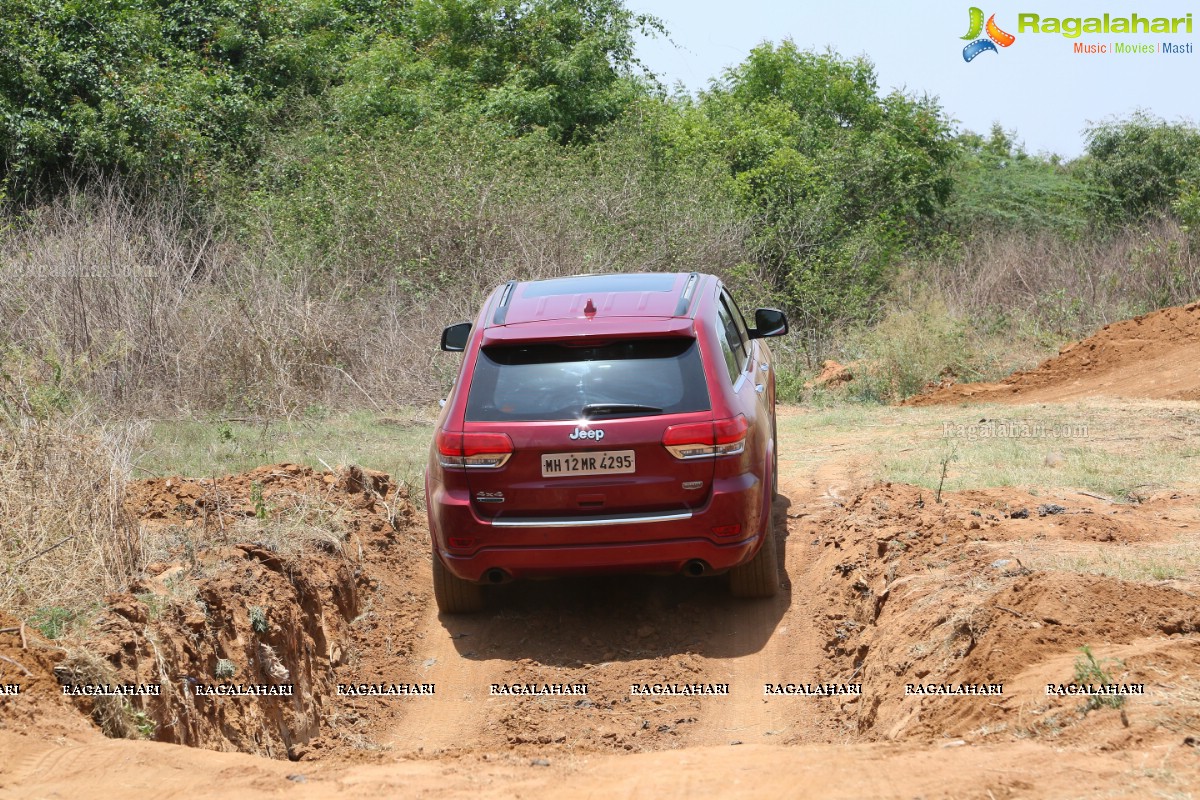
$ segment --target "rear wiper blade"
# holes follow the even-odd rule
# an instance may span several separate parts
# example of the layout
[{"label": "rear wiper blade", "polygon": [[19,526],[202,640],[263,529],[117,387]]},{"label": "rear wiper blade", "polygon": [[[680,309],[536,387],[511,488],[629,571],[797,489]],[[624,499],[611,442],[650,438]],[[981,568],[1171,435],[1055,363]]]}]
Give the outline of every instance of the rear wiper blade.
[{"label": "rear wiper blade", "polygon": [[647,405],[631,403],[588,403],[581,410],[582,415],[588,418],[599,415],[626,414],[657,414],[662,413],[663,409]]}]

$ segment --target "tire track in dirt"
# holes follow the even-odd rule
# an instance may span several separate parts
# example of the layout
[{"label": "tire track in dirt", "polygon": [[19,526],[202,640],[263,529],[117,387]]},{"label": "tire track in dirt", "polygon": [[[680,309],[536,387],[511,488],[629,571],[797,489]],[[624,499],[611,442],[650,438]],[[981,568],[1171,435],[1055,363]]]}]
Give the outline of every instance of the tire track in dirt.
[{"label": "tire track in dirt", "polygon": [[[410,699],[378,740],[398,753],[458,753],[553,745],[576,750],[654,750],[736,743],[759,744],[835,741],[843,739],[853,708],[838,698],[765,697],[764,683],[852,681],[852,676],[826,653],[818,626],[821,599],[811,595],[822,568],[810,531],[796,536],[808,511],[829,506],[857,477],[833,456],[807,476],[786,475],[773,515],[783,565],[781,594],[767,601],[742,601],[731,598],[721,580],[634,576],[521,583],[493,590],[491,611],[475,616],[441,616],[429,601],[415,630],[415,642],[403,681],[437,683],[436,701]],[[489,695],[491,684],[588,683],[588,697],[525,698]],[[630,697],[633,683],[698,683],[729,683],[729,696]]]},{"label": "tire track in dirt", "polygon": [[487,615],[467,616],[441,619],[431,598],[417,628],[416,636],[420,643],[416,648],[409,681],[436,684],[436,697],[409,700],[405,714],[388,733],[385,742],[399,753],[433,753],[471,749],[472,744],[482,739],[485,731],[493,722],[495,708],[487,692],[491,683],[502,681],[505,664],[475,658],[477,651],[490,649],[494,634]]}]

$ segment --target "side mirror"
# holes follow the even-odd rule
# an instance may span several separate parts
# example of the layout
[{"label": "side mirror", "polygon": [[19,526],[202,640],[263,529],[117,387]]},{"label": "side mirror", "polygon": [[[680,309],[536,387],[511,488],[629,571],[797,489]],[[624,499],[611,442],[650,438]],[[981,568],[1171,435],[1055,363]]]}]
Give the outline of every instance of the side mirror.
[{"label": "side mirror", "polygon": [[785,313],[779,310],[768,308],[760,308],[755,310],[755,329],[748,332],[751,339],[781,336],[787,334],[789,330],[788,322]]},{"label": "side mirror", "polygon": [[466,347],[472,327],[472,322],[461,322],[446,327],[443,331],[441,339],[441,349],[445,351],[458,352],[464,351]]}]

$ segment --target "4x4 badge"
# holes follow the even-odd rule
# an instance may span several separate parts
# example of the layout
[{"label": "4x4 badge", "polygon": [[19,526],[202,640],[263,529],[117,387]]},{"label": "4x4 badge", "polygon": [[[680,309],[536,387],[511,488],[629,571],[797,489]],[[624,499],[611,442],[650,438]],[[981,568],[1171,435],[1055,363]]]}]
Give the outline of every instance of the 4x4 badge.
[{"label": "4x4 badge", "polygon": [[682,483],[682,488],[685,490],[693,490],[698,489],[703,487],[703,481],[687,481]]}]

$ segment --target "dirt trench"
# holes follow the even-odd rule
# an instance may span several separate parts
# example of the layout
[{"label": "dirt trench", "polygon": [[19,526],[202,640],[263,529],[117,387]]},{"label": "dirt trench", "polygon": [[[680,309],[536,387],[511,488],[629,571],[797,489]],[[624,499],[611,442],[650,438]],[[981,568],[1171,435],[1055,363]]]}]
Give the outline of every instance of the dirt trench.
[{"label": "dirt trench", "polygon": [[[69,726],[72,705],[110,735],[297,760],[322,745],[337,713],[336,671],[348,662],[352,640],[351,625],[363,610],[363,593],[373,591],[365,554],[395,545],[397,532],[410,524],[414,511],[405,498],[395,497],[388,477],[354,468],[323,474],[295,464],[277,464],[218,479],[171,478],[142,481],[130,486],[126,507],[143,522],[145,538],[160,542],[158,556],[126,593],[105,597],[101,612],[90,622],[85,644],[62,647],[23,625],[18,631],[25,640],[0,663],[0,677],[26,681],[23,693],[0,704],[0,727],[26,729],[32,719]],[[159,686],[156,693],[115,697],[81,693],[64,698],[60,686]],[[261,694],[239,697],[210,693],[213,686],[240,687]],[[317,528],[307,516],[337,515],[338,525]],[[281,530],[269,527],[272,515],[290,520]]]}]

